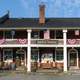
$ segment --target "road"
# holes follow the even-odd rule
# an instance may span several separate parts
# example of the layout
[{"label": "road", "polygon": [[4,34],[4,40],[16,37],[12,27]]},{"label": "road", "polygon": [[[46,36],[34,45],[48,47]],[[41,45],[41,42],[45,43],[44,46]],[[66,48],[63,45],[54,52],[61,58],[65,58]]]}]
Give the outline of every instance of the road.
[{"label": "road", "polygon": [[71,75],[65,74],[66,75],[62,74],[60,75],[48,74],[38,73],[26,74],[28,73],[24,74],[18,74],[13,73],[9,74],[5,76],[3,75],[4,76],[0,76],[0,80],[80,80],[80,74]]}]

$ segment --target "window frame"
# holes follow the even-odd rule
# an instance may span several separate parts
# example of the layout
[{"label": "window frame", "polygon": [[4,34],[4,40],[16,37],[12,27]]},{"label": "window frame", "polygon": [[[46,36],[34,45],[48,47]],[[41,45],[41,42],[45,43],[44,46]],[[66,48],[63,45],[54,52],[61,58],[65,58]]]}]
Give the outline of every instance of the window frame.
[{"label": "window frame", "polygon": [[[64,58],[63,53],[63,49],[62,48],[60,49],[55,49],[55,61],[58,62],[63,62],[63,60]],[[62,59],[57,59],[57,54],[58,56],[59,52],[58,54],[57,51],[60,52],[61,50],[62,55],[60,56],[60,55],[58,57],[62,57],[61,56],[63,57]]]}]

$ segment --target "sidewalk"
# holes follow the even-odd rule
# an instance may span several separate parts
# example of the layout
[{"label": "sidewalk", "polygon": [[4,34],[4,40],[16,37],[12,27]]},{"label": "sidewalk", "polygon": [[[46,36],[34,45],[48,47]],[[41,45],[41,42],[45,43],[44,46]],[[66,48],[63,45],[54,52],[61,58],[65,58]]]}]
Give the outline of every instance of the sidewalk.
[{"label": "sidewalk", "polygon": [[62,74],[56,75],[49,73],[48,74],[42,73],[28,73],[22,74],[18,74],[14,72],[9,74],[8,74],[5,76],[0,76],[0,80],[80,80],[80,75],[69,75],[66,73],[67,74]]}]

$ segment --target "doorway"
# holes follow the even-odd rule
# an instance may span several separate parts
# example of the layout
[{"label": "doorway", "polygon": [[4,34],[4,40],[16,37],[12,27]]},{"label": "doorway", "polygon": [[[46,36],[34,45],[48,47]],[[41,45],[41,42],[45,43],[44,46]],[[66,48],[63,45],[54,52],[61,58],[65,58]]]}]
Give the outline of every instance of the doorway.
[{"label": "doorway", "polygon": [[22,65],[26,66],[26,62],[25,64],[26,60],[26,51],[24,49],[20,49],[16,51],[16,63],[17,67],[20,66],[24,66]]},{"label": "doorway", "polygon": [[68,55],[68,64],[69,68],[78,69],[79,68],[78,63],[78,51],[75,49],[73,48],[69,50]]}]

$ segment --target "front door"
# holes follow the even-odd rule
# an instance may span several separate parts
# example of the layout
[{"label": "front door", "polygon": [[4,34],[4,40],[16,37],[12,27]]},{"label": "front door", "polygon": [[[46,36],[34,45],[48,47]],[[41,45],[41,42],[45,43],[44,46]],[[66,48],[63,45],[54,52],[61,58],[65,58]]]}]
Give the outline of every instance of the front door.
[{"label": "front door", "polygon": [[17,49],[16,56],[16,63],[17,67],[20,66],[25,65],[25,54],[26,54],[25,50],[21,49],[19,49],[18,51]]},{"label": "front door", "polygon": [[70,55],[70,66],[77,66],[77,56],[76,52],[71,52]]},{"label": "front door", "polygon": [[78,51],[75,49],[71,49],[69,52],[69,67],[72,68],[78,68]]}]

